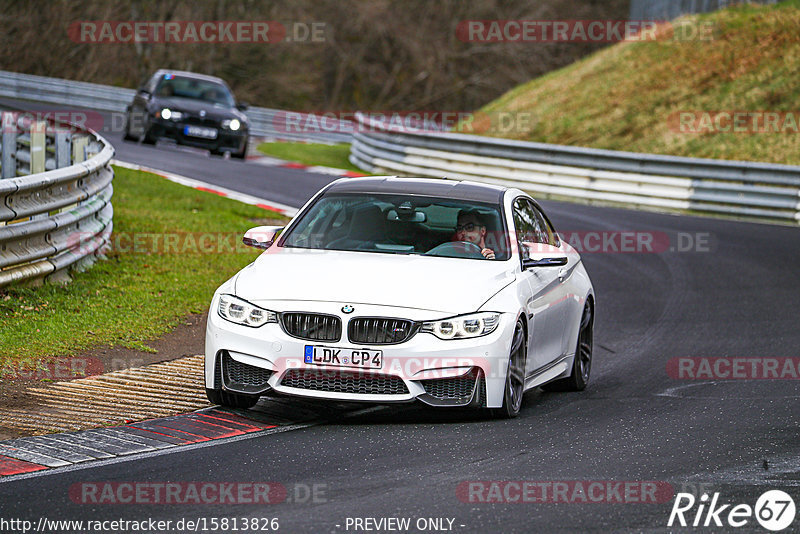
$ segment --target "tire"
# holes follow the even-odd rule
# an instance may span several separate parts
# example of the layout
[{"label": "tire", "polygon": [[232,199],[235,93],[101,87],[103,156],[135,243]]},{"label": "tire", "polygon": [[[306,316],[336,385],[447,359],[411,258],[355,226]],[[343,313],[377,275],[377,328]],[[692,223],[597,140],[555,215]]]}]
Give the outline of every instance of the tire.
[{"label": "tire", "polygon": [[581,319],[576,350],[572,368],[571,376],[551,382],[542,386],[543,390],[552,392],[575,391],[583,391],[587,386],[589,381],[592,361],[593,337],[593,308],[588,301],[584,308]]},{"label": "tire", "polygon": [[525,331],[522,319],[518,319],[515,329],[510,352],[502,407],[492,409],[492,415],[497,418],[508,419],[517,417],[521,408],[525,383],[525,366],[527,350]]},{"label": "tire", "polygon": [[130,133],[130,113],[126,114],[126,123],[123,136],[123,140],[126,141],[134,141],[138,140]]},{"label": "tire", "polygon": [[146,128],[144,135],[141,138],[141,142],[144,144],[151,145],[155,145],[157,140],[152,134],[152,130],[150,128]]},{"label": "tire", "polygon": [[146,123],[143,127],[143,133],[139,139],[142,144],[153,145],[157,142],[157,138],[152,135],[153,128],[150,124],[149,118]]},{"label": "tire", "polygon": [[248,138],[245,139],[244,147],[241,151],[236,153],[232,153],[232,157],[239,159],[245,159],[249,142]]},{"label": "tire", "polygon": [[231,408],[247,409],[256,405],[259,399],[259,395],[250,395],[240,394],[214,389],[206,388],[206,393],[208,398],[211,403]]}]

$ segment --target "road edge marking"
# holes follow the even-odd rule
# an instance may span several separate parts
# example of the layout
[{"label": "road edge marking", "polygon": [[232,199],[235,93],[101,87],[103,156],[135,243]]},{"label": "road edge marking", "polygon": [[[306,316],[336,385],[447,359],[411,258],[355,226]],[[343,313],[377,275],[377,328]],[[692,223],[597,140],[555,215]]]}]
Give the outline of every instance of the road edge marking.
[{"label": "road edge marking", "polygon": [[146,166],[114,159],[112,159],[110,164],[133,170],[151,173],[162,177],[172,182],[198,190],[215,194],[247,204],[256,206],[266,210],[276,212],[287,217],[293,217],[298,212],[298,208],[294,207],[271,200],[261,198],[177,174]]}]

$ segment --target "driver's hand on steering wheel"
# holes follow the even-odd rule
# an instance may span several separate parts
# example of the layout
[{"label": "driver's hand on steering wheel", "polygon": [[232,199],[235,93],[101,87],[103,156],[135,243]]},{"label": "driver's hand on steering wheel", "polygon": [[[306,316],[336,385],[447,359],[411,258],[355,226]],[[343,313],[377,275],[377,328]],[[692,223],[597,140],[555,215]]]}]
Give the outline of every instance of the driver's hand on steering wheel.
[{"label": "driver's hand on steering wheel", "polygon": [[493,250],[488,248],[485,248],[481,250],[482,255],[487,259],[495,259],[495,254]]}]

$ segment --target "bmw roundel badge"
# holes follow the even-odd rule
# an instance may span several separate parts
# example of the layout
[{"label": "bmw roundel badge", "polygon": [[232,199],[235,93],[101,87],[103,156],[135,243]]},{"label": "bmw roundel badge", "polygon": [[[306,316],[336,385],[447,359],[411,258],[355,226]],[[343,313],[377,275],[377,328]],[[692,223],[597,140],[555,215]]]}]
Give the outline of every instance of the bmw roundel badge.
[{"label": "bmw roundel badge", "polygon": [[346,305],[342,307],[341,310],[343,313],[348,314],[352,313],[354,311],[354,307],[350,305]]}]

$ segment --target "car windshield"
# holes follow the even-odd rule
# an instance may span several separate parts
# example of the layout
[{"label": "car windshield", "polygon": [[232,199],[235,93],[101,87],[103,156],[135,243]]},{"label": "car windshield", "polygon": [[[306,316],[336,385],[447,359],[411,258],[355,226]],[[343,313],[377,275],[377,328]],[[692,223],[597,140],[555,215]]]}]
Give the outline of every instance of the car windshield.
[{"label": "car windshield", "polygon": [[164,75],[158,85],[156,92],[156,96],[169,97],[174,97],[206,101],[212,103],[229,107],[234,107],[234,99],[227,87],[219,83],[205,80],[171,75]]},{"label": "car windshield", "polygon": [[506,229],[498,206],[459,200],[411,195],[351,194],[330,194],[324,196],[312,205],[283,237],[279,245],[284,247],[371,252],[393,254],[417,254],[458,258],[483,259],[487,255],[481,251],[488,248],[494,253],[490,259],[504,260],[509,258],[509,242]]}]

